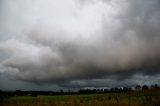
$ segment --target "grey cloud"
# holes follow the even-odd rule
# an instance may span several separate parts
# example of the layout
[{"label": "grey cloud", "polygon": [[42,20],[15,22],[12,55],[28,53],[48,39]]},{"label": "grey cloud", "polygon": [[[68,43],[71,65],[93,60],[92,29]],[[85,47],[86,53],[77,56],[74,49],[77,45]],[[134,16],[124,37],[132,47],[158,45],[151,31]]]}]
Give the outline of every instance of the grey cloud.
[{"label": "grey cloud", "polygon": [[[42,3],[53,3],[48,0],[45,2],[41,1],[34,2],[30,1],[26,5],[18,1],[14,3],[7,1],[12,7],[23,4],[25,8],[20,11],[17,6],[14,11],[8,10],[3,10],[2,16],[7,16],[3,13],[13,16],[15,19],[8,17],[5,19],[1,19],[0,21],[5,20],[1,26],[2,28],[0,35],[3,36],[8,35],[8,40],[1,40],[0,45],[1,54],[0,69],[1,74],[6,74],[21,81],[25,81],[40,84],[55,84],[64,87],[76,87],[95,86],[99,87],[108,86],[115,86],[119,83],[117,86],[126,85],[130,82],[132,85],[142,82],[147,79],[151,79],[148,83],[160,81],[157,76],[154,81],[153,75],[159,74],[160,58],[160,29],[159,24],[160,14],[159,9],[160,11],[159,0],[148,1],[150,0],[137,0],[131,1],[125,0],[121,1],[115,0],[107,0],[107,3],[103,0],[99,1],[95,0],[90,3],[90,1],[81,1],[75,2],[71,0],[65,6],[66,9],[58,10],[60,7],[49,5],[50,8],[46,7],[41,8]],[[52,2],[58,5],[64,4],[61,1],[55,1]],[[25,15],[26,17],[15,18],[18,15],[13,15],[15,13],[21,15]],[[76,4],[77,3],[84,7],[81,11]],[[76,10],[72,12],[72,6]],[[143,79],[143,75],[148,77]],[[33,7],[29,8],[30,3]],[[9,24],[7,24],[7,20],[9,20]],[[10,28],[15,25],[17,27]],[[11,33],[13,33],[15,37],[13,37]],[[111,84],[112,80],[115,84]],[[66,19],[61,17],[66,16]],[[49,13],[46,13],[48,9]],[[52,14],[49,12],[52,10]],[[19,21],[19,24],[15,23]],[[44,15],[40,13],[45,13]],[[138,77],[139,82],[137,80]]]},{"label": "grey cloud", "polygon": [[160,80],[159,78],[159,74],[154,76],[146,75],[145,76],[142,74],[136,74],[132,76],[131,76],[128,78],[124,80],[118,80],[117,81],[116,76],[112,76],[106,77],[99,79],[94,79],[78,80],[74,80],[66,83],[64,82],[59,84],[62,86],[68,88],[83,88],[88,87],[103,88],[118,87],[128,86],[129,87],[133,87],[138,84],[141,85],[145,85],[143,84],[150,85],[151,85]]}]

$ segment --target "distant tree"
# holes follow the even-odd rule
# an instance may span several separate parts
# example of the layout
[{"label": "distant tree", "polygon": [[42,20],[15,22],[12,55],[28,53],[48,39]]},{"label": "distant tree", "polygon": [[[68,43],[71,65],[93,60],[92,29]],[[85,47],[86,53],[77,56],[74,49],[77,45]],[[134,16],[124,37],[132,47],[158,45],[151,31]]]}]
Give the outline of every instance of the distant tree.
[{"label": "distant tree", "polygon": [[142,90],[148,90],[149,89],[147,85],[143,85],[142,88]]},{"label": "distant tree", "polygon": [[109,89],[104,89],[104,93],[110,92],[109,91]]},{"label": "distant tree", "polygon": [[20,90],[16,90],[15,93],[17,95],[23,95],[22,91]]},{"label": "distant tree", "polygon": [[158,84],[154,84],[156,85],[153,87],[158,88],[159,88]]},{"label": "distant tree", "polygon": [[116,87],[115,88],[111,88],[110,91],[111,92],[115,93],[120,92],[122,91],[120,91],[121,89]]},{"label": "distant tree", "polygon": [[31,91],[30,94],[30,96],[37,97],[38,96],[38,92],[34,91]]},{"label": "distant tree", "polygon": [[68,93],[70,96],[72,93],[69,88]]},{"label": "distant tree", "polygon": [[128,91],[128,87],[123,87],[123,91]]},{"label": "distant tree", "polygon": [[140,85],[137,85],[135,88],[135,90],[141,90],[142,89]]},{"label": "distant tree", "polygon": [[155,85],[151,85],[151,88],[159,88],[159,87],[156,83]]},{"label": "distant tree", "polygon": [[5,97],[6,96],[4,92],[0,90],[0,100],[3,100]]},{"label": "distant tree", "polygon": [[21,93],[21,90],[16,90],[16,93]]},{"label": "distant tree", "polygon": [[63,94],[64,93],[62,88],[60,91],[60,94]]}]

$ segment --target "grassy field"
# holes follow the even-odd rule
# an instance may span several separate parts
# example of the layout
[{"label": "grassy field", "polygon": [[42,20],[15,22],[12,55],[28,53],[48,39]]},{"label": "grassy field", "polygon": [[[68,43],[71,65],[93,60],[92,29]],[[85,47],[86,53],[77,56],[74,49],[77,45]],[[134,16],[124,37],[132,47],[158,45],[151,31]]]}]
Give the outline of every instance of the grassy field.
[{"label": "grassy field", "polygon": [[155,89],[157,90],[138,91],[134,92],[120,93],[115,93],[97,94],[78,95],[68,95],[50,96],[43,96],[41,95],[37,97],[25,96],[17,96],[8,98],[4,98],[6,99],[0,101],[0,106],[160,106],[160,89]]}]

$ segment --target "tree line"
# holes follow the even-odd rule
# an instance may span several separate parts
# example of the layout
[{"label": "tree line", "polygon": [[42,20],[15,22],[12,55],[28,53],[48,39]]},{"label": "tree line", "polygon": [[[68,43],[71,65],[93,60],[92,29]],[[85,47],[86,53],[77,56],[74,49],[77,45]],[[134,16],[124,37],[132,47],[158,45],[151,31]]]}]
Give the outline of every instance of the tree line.
[{"label": "tree line", "polygon": [[86,88],[80,89],[77,91],[73,91],[67,90],[69,91],[63,91],[62,89],[59,91],[24,91],[20,90],[12,91],[4,91],[0,90],[0,100],[1,100],[7,97],[16,96],[30,96],[37,97],[39,95],[46,95],[50,96],[59,95],[66,95],[81,94],[93,94],[108,93],[116,93],[129,92],[142,91],[150,89],[156,89],[160,88],[160,85],[159,87],[156,83],[155,85],[148,86],[146,85],[140,86],[142,85],[137,85],[133,88],[129,87],[115,87],[108,89],[92,89]]}]

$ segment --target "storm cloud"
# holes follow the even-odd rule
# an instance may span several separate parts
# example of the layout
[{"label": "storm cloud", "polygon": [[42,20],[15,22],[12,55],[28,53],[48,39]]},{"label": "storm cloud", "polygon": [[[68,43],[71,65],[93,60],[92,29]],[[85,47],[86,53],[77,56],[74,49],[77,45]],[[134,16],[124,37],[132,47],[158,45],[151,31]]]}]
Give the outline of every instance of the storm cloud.
[{"label": "storm cloud", "polygon": [[[26,0],[28,1],[17,0],[13,1],[9,0],[2,0],[0,3],[0,68],[1,85],[3,82],[3,86],[8,86],[9,83],[14,82],[12,79],[26,83],[37,84],[44,87],[47,84],[54,85],[60,87],[72,88],[79,87],[95,87],[118,86],[128,85],[129,86],[137,84],[150,84],[159,82],[160,70],[160,4],[159,0],[112,0],[67,0],[69,1],[61,0]],[[16,84],[19,86],[26,86],[23,84]],[[7,76],[7,81],[3,78]]]}]

